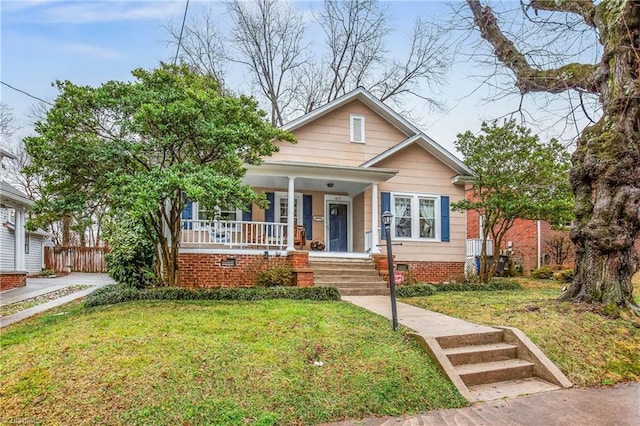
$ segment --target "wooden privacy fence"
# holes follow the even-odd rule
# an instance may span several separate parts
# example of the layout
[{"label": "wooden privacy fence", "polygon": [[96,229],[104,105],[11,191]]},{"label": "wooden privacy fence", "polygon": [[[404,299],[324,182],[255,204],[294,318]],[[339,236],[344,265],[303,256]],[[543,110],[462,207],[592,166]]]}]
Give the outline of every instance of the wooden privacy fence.
[{"label": "wooden privacy fence", "polygon": [[105,258],[105,254],[109,251],[107,247],[89,247],[71,246],[67,247],[59,246],[54,247],[45,247],[45,268],[51,270],[58,272],[107,272]]}]

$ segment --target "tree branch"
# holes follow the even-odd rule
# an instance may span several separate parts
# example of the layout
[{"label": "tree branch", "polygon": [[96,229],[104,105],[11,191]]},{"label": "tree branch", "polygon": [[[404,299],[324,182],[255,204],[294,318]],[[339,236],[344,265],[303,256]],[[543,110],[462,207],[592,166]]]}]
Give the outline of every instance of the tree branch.
[{"label": "tree branch", "polygon": [[498,59],[514,73],[517,80],[516,84],[521,94],[537,92],[560,93],[572,89],[583,91],[596,94],[600,92],[596,77],[597,65],[573,63],[554,69],[539,70],[532,67],[511,40],[506,37],[497,24],[497,20],[490,7],[482,7],[479,0],[466,0],[474,16],[475,23],[480,30],[482,37],[491,44]]},{"label": "tree branch", "polygon": [[586,24],[594,28],[596,27],[595,18],[596,9],[594,4],[588,0],[566,0],[562,1],[552,0],[531,0],[527,7],[530,7],[537,11],[538,10],[554,11],[574,13],[582,16]]}]

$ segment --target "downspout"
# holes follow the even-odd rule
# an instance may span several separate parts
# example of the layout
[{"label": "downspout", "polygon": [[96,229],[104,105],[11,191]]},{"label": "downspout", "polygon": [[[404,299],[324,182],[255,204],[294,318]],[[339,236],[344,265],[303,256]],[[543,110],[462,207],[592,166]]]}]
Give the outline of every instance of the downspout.
[{"label": "downspout", "polygon": [[536,223],[537,229],[537,268],[541,268],[541,221],[537,219]]}]

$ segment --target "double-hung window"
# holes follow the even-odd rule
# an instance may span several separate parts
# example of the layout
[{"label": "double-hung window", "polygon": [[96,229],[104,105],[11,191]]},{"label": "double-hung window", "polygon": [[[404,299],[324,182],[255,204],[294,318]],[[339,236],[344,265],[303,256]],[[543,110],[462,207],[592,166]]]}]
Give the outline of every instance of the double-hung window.
[{"label": "double-hung window", "polygon": [[350,141],[356,143],[365,143],[365,115],[351,114],[350,117]]},{"label": "double-hung window", "polygon": [[[287,193],[281,192],[276,192],[276,199],[277,213],[276,222],[283,223],[287,224],[288,212],[288,197]],[[298,193],[294,193],[294,224],[302,224],[302,194]]]},{"label": "double-hung window", "polygon": [[395,238],[421,240],[437,240],[439,237],[438,227],[439,209],[439,197],[426,195],[414,194],[393,194],[392,199],[392,208],[394,213],[393,234]]}]

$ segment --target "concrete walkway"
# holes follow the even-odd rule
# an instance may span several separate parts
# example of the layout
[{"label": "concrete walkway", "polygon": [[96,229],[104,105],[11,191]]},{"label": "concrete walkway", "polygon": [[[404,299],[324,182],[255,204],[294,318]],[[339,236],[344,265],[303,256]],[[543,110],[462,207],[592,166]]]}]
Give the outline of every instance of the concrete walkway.
[{"label": "concrete walkway", "polygon": [[629,383],[610,388],[591,388],[560,390],[515,398],[475,404],[473,406],[457,409],[436,410],[422,415],[399,418],[393,417],[364,419],[359,421],[347,421],[331,424],[335,426],[349,426],[353,425],[372,426],[412,426],[416,425],[435,426],[531,426],[535,425],[546,426],[564,426],[569,425],[592,426],[640,426],[640,383]]},{"label": "concrete walkway", "polygon": [[[424,336],[433,337],[479,333],[495,331],[497,330],[494,328],[483,326],[427,310],[407,304],[398,302],[397,309],[398,323],[407,327]],[[391,308],[389,296],[343,296],[342,300],[354,304],[391,320]]]},{"label": "concrete walkway", "polygon": [[[418,416],[399,418],[374,418],[334,423],[333,426],[361,425],[365,426],[418,425],[456,426],[477,425],[489,426],[498,425],[542,425],[546,426],[563,425],[600,426],[640,426],[640,383],[618,385],[613,388],[595,388],[560,390],[479,403],[460,409],[437,410]],[[480,333],[496,330],[403,303],[397,303],[398,322],[423,336],[434,337]],[[390,297],[386,296],[344,296],[343,300],[349,302],[390,319],[391,315]]]},{"label": "concrete walkway", "polygon": [[4,306],[42,295],[76,285],[89,285],[90,287],[30,308],[2,318],[0,318],[0,328],[2,328],[53,308],[85,296],[92,292],[96,289],[105,285],[115,283],[107,274],[93,273],[83,273],[75,272],[66,276],[53,278],[27,278],[27,286],[16,288],[0,292],[0,306]]}]

